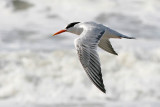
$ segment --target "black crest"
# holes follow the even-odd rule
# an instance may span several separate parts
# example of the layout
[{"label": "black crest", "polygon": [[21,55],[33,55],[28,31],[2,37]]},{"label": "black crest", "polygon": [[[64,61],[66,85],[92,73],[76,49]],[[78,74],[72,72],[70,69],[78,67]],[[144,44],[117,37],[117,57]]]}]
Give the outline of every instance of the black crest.
[{"label": "black crest", "polygon": [[69,24],[68,24],[66,28],[67,29],[74,26],[75,25],[81,22],[74,22]]}]

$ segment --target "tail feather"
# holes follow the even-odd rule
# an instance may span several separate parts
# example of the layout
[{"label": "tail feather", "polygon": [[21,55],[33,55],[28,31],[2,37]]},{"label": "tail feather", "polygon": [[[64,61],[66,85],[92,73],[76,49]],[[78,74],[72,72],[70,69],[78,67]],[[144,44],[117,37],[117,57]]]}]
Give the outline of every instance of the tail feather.
[{"label": "tail feather", "polygon": [[121,38],[132,39],[137,39],[134,37],[130,37],[122,34],[118,36]]},{"label": "tail feather", "polygon": [[107,27],[107,28],[104,35],[106,35],[107,38],[121,38],[119,39],[123,38],[130,39],[136,39],[133,37],[129,37],[118,32],[114,30]]},{"label": "tail feather", "polygon": [[120,38],[132,39],[137,39],[134,37],[123,36]]}]

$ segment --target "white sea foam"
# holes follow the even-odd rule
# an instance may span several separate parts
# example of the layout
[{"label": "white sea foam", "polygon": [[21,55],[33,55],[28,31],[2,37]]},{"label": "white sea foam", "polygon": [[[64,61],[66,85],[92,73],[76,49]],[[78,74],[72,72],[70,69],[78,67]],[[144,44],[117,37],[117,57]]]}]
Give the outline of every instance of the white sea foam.
[{"label": "white sea foam", "polygon": [[1,61],[0,66],[1,70],[0,81],[0,96],[1,100],[8,99],[13,99],[17,101],[35,103],[40,102],[47,103],[51,103],[71,101],[95,101],[93,100],[102,101],[106,100],[111,101],[155,101],[159,101],[160,94],[159,92],[160,88],[158,84],[159,84],[160,80],[159,76],[160,66],[159,68],[160,60],[160,50],[156,48],[149,52],[147,54],[145,49],[140,51],[138,49],[126,51],[127,49],[119,52],[119,56],[110,55],[107,53],[99,50],[101,60],[103,77],[107,92],[106,95],[100,92],[91,82],[86,75],[78,59],[76,52],[72,50],[60,51],[57,50],[52,52],[34,52],[30,51],[6,52],[1,52],[0,55]]}]

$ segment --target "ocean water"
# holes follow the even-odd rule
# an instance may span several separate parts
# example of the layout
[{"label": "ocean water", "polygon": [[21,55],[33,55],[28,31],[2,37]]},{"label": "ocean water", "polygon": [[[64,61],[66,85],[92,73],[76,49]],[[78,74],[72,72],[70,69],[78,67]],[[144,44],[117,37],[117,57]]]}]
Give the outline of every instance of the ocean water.
[{"label": "ocean water", "polygon": [[[103,107],[107,106],[112,107],[141,107],[142,105],[145,107],[160,107],[160,29],[160,23],[159,25],[160,16],[159,12],[160,8],[160,0],[0,0],[0,107],[52,107],[50,106],[57,107]],[[69,23],[73,22],[78,21],[82,22],[89,21],[94,21],[98,23],[101,23],[122,33],[131,36],[136,37],[136,40],[128,40],[124,39],[118,40],[110,40],[113,46],[119,55],[117,56],[112,55],[98,48],[98,52],[100,56],[103,78],[106,89],[106,94],[101,93],[91,82],[88,78],[79,61],[76,50],[75,50],[73,41],[77,36],[72,34],[66,33],[52,37],[51,35],[57,31],[62,29]]]}]

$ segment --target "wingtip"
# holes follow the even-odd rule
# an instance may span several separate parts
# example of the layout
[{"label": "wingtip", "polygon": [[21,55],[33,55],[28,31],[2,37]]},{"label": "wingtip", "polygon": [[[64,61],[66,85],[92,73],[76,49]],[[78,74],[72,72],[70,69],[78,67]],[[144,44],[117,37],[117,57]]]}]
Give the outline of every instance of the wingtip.
[{"label": "wingtip", "polygon": [[105,90],[100,90],[105,94],[106,94],[106,90],[104,89]]},{"label": "wingtip", "polygon": [[102,88],[100,88],[98,87],[99,90],[105,94],[106,94],[106,91],[104,87]]},{"label": "wingtip", "polygon": [[101,88],[103,87],[100,87],[96,86],[99,90],[105,94],[106,94],[106,92],[105,87]]},{"label": "wingtip", "polygon": [[106,94],[106,90],[104,90],[103,93]]},{"label": "wingtip", "polygon": [[118,56],[118,55],[115,51],[114,53],[110,53],[117,56]]}]

